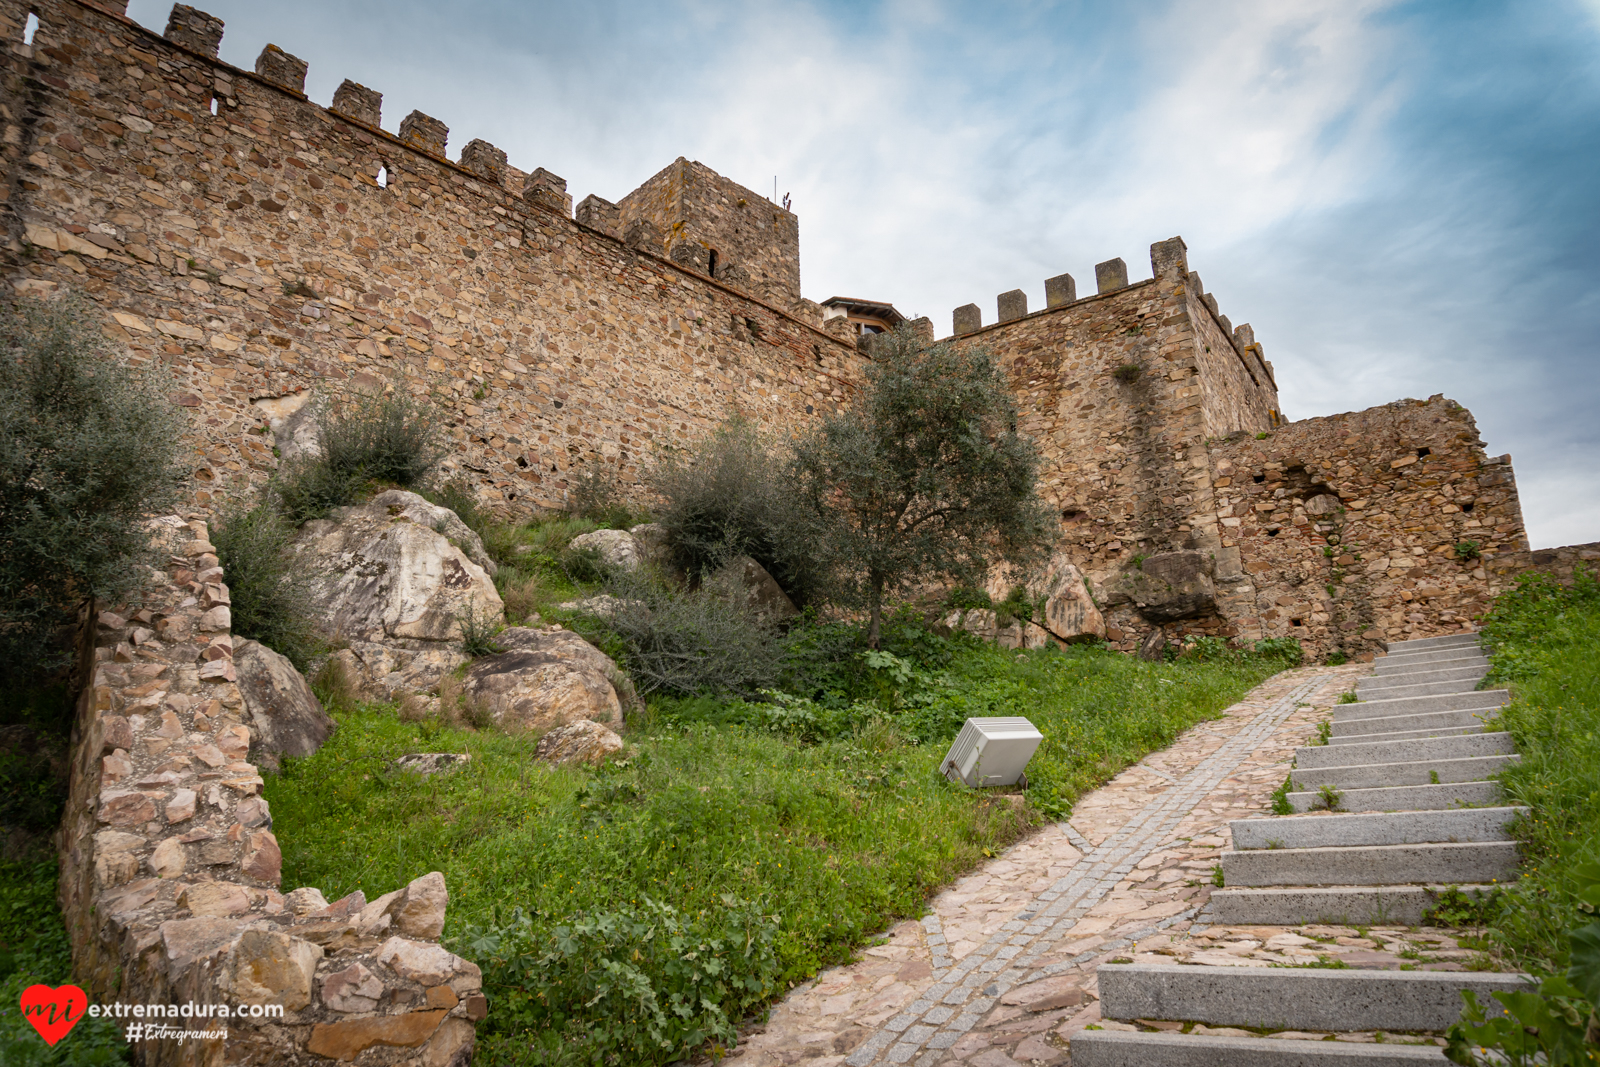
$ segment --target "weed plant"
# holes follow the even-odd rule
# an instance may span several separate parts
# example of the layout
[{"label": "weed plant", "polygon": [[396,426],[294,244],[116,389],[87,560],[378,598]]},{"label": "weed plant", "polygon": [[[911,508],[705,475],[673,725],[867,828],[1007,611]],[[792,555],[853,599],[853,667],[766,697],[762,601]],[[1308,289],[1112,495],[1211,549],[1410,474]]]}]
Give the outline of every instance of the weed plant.
[{"label": "weed plant", "polygon": [[333,509],[357,503],[370,483],[420,489],[445,455],[443,424],[436,409],[405,392],[401,382],[391,393],[357,394],[337,412],[325,398],[315,400],[318,452],[285,463],[274,482],[273,491],[279,511],[295,525],[330,515]]}]

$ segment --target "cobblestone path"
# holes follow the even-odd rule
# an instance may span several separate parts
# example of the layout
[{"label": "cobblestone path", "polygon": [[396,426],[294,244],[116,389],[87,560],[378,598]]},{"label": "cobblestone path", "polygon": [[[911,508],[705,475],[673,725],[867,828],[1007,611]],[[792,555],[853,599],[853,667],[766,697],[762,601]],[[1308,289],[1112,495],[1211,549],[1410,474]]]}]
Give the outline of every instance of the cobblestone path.
[{"label": "cobblestone path", "polygon": [[[1070,1034],[1099,1020],[1094,967],[1107,960],[1155,950],[1215,966],[1292,959],[1312,940],[1286,928],[1226,932],[1210,926],[1207,906],[1214,864],[1228,841],[1227,820],[1267,810],[1271,794],[1285,779],[1294,748],[1316,733],[1315,725],[1370,664],[1285,671],[1259,686],[1216,721],[1201,724],[1079,801],[1069,822],[1046,827],[936,897],[922,921],[900,924],[856,963],[824,971],[775,1006],[766,1025],[745,1035],[731,1057],[738,1067],[768,1067],[805,1061],[809,1067],[966,1063],[981,1067],[1063,1063]],[[1332,928],[1317,949],[1374,957],[1354,965],[1400,965],[1396,952],[1419,947],[1401,939],[1391,951],[1350,931]],[[1420,947],[1452,950],[1436,938]]]}]

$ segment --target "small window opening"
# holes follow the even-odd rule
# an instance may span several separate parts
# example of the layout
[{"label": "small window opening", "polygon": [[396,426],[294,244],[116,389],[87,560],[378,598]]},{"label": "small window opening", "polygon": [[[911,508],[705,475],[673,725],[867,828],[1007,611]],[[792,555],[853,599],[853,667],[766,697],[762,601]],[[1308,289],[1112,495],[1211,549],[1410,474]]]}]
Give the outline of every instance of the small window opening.
[{"label": "small window opening", "polygon": [[1253,481],[1258,484],[1265,481],[1265,474],[1259,474],[1253,476]]},{"label": "small window opening", "polygon": [[1431,450],[1427,447],[1424,447],[1417,449],[1416,453],[1419,458],[1422,458],[1431,455]]},{"label": "small window opening", "polygon": [[386,166],[381,166],[376,176],[376,183],[379,188],[387,188],[389,183],[389,179]]},{"label": "small window opening", "polygon": [[1299,619],[1291,619],[1291,626],[1300,627],[1304,625],[1303,620]]},{"label": "small window opening", "polygon": [[709,251],[709,260],[708,273],[710,277],[714,278],[716,277],[718,261],[718,254],[714,249]]},{"label": "small window opening", "polygon": [[809,415],[814,413],[813,405],[807,404],[805,407],[805,412]]},{"label": "small window opening", "polygon": [[823,363],[823,357],[819,344],[813,344],[812,348],[816,363],[820,365]]},{"label": "small window opening", "polygon": [[210,100],[209,109],[212,116],[219,116],[219,102],[217,97],[213,95]]},{"label": "small window opening", "polygon": [[30,12],[26,20],[23,37],[23,44],[30,46],[34,43],[35,36],[40,24],[40,20],[36,13]]},{"label": "small window opening", "polygon": [[1462,513],[1471,513],[1473,510],[1475,505],[1473,503],[1469,503],[1461,505]]},{"label": "small window opening", "polygon": [[1278,529],[1270,529],[1266,530],[1267,537],[1276,537],[1280,531]]}]

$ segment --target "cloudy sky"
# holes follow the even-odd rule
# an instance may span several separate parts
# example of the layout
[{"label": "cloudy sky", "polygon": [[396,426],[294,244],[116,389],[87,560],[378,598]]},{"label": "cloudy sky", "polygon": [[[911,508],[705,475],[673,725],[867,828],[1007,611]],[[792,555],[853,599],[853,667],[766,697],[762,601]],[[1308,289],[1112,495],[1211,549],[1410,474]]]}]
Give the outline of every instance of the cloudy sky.
[{"label": "cloudy sky", "polygon": [[[790,193],[802,225],[802,288],[813,300],[841,294],[888,300],[950,332],[950,309],[973,300],[994,320],[996,293],[1018,287],[1042,307],[1044,278],[1067,270],[1092,292],[1093,263],[1121,255],[1134,278],[1149,277],[1148,244],[1178,234],[1225,315],[1252,324],[1276,367],[1286,414],[1298,419],[1442,392],[1473,410],[1491,453],[1512,452],[1535,548],[1600,539],[1600,0],[1382,2],[1378,0],[1217,0],[766,3],[666,0],[651,3],[369,0],[197,0],[228,23],[221,56],[247,69],[268,40],[309,61],[308,93],[323,104],[346,76],[383,92],[386,129],[415,107],[448,123],[452,153],[476,136],[506,148],[513,164],[563,174],[576,201],[592,192],[614,201],[681,154],[762,192]],[[131,0],[129,15],[158,31],[166,26],[167,0]]]}]

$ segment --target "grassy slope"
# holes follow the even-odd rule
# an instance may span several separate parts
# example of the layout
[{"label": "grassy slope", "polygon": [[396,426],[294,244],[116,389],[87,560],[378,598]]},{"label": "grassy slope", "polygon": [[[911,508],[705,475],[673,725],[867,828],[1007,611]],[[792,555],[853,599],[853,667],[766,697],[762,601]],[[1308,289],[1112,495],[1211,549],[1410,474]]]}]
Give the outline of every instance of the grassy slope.
[{"label": "grassy slope", "polygon": [[[1015,652],[958,640],[933,697],[915,713],[930,743],[906,743],[904,730],[872,729],[813,745],[745,726],[671,722],[665,714],[646,715],[629,738],[638,748],[627,763],[601,772],[549,768],[532,760],[533,738],[400,722],[388,708],[366,707],[341,715],[340,729],[318,755],[292,764],[265,786],[285,856],[285,888],[314,884],[333,897],[360,887],[373,896],[435,868],[445,873],[452,894],[446,938],[472,925],[502,921],[518,906],[548,926],[579,912],[604,911],[649,897],[692,914],[716,908],[723,893],[754,901],[782,918],[777,947],[783,978],[793,982],[848,956],[854,947],[899,918],[920,915],[927,895],[1023,834],[1025,817],[1008,804],[949,785],[936,775],[937,764],[960,722],[970,715],[1027,715],[1048,738],[1030,768],[1030,794],[1061,815],[1078,796],[1195,723],[1214,716],[1282,664],[1272,662],[1152,664],[1094,650]],[[470,751],[474,760],[460,773],[421,780],[385,769],[395,755],[416,751]]]},{"label": "grassy slope", "polygon": [[1493,669],[1485,685],[1511,682],[1514,700],[1502,713],[1502,726],[1512,734],[1522,762],[1500,776],[1510,802],[1531,806],[1534,813],[1517,827],[1524,854],[1523,875],[1509,903],[1493,921],[1496,946],[1517,965],[1548,974],[1567,966],[1567,931],[1593,920],[1579,910],[1571,873],[1580,863],[1600,859],[1600,589],[1591,578],[1581,577],[1573,590],[1536,579],[1498,600],[1484,627]]}]

